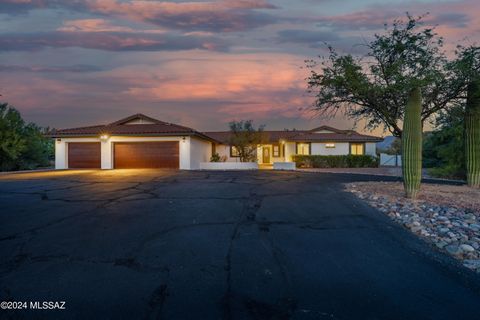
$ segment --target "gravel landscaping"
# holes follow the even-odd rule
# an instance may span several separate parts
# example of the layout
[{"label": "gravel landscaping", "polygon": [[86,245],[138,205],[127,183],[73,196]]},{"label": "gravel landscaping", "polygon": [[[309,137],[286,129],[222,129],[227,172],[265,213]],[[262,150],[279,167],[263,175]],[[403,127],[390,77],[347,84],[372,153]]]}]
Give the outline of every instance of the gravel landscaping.
[{"label": "gravel landscaping", "polygon": [[465,267],[480,272],[480,191],[463,186],[427,184],[422,185],[421,193],[416,201],[407,199],[403,196],[403,186],[401,182],[360,182],[346,184],[346,190],[353,193],[359,198],[365,200],[372,206],[376,208],[424,239],[431,242],[438,247],[461,261]]}]

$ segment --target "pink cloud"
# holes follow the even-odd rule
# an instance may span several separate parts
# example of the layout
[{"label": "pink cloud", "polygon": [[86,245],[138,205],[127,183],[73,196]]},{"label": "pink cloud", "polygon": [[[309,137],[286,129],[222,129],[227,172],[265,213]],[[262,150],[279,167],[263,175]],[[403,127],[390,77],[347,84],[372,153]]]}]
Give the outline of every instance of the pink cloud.
[{"label": "pink cloud", "polygon": [[166,27],[190,30],[231,31],[235,31],[248,29],[268,24],[273,22],[274,18],[268,15],[254,11],[257,9],[272,9],[276,7],[263,0],[226,0],[199,2],[185,2],[129,1],[124,2],[115,0],[87,0],[86,4],[89,10],[93,12],[124,17],[131,19],[135,21],[147,22]]},{"label": "pink cloud", "polygon": [[132,32],[137,31],[129,27],[119,26],[113,25],[108,21],[104,19],[79,19],[73,20],[64,21],[63,25],[57,29],[58,31],[71,32]]}]

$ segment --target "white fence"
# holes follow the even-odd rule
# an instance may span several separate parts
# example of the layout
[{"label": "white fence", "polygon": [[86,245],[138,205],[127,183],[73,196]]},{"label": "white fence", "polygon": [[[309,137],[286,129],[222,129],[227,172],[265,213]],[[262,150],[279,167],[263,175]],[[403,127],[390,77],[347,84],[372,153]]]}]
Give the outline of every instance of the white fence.
[{"label": "white fence", "polygon": [[200,165],[200,169],[203,170],[258,170],[258,164],[254,162],[201,162]]},{"label": "white fence", "polygon": [[382,153],[380,155],[380,166],[401,166],[402,164],[402,162],[401,155],[390,155]]}]

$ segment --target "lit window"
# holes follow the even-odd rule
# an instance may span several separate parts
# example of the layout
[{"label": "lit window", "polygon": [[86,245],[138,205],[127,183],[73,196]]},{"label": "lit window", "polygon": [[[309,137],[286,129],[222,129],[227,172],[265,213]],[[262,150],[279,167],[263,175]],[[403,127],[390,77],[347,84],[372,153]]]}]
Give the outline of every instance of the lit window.
[{"label": "lit window", "polygon": [[350,153],[353,155],[364,155],[364,144],[362,143],[351,143],[350,146]]},{"label": "lit window", "polygon": [[308,143],[297,143],[297,154],[300,155],[309,155],[310,153],[310,144]]},{"label": "lit window", "polygon": [[230,149],[230,157],[240,157],[240,155],[237,148],[235,146],[231,146]]},{"label": "lit window", "polygon": [[327,148],[335,148],[335,144],[333,143],[326,143],[325,146]]},{"label": "lit window", "polygon": [[280,157],[280,146],[278,145],[273,145],[273,157]]}]

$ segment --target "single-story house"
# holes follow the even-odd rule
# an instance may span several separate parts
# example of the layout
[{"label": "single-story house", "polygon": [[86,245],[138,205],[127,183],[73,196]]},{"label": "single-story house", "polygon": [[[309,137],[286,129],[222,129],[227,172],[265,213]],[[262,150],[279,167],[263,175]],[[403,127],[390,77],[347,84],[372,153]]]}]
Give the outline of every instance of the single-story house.
[{"label": "single-story house", "polygon": [[[136,114],[109,124],[58,130],[54,131],[49,135],[55,139],[55,169],[82,168],[99,168],[104,169],[127,168],[155,168],[200,169],[200,163],[209,161],[212,154],[216,152],[226,161],[233,162],[240,161],[234,147],[228,144],[230,132],[200,132],[188,127],[165,122],[140,114]],[[311,130],[264,131],[267,139],[263,144],[257,146],[258,164],[291,161],[291,155],[323,155],[376,154],[376,142],[382,141],[382,138],[360,134],[351,130],[341,130],[326,126],[322,126]]]}]

